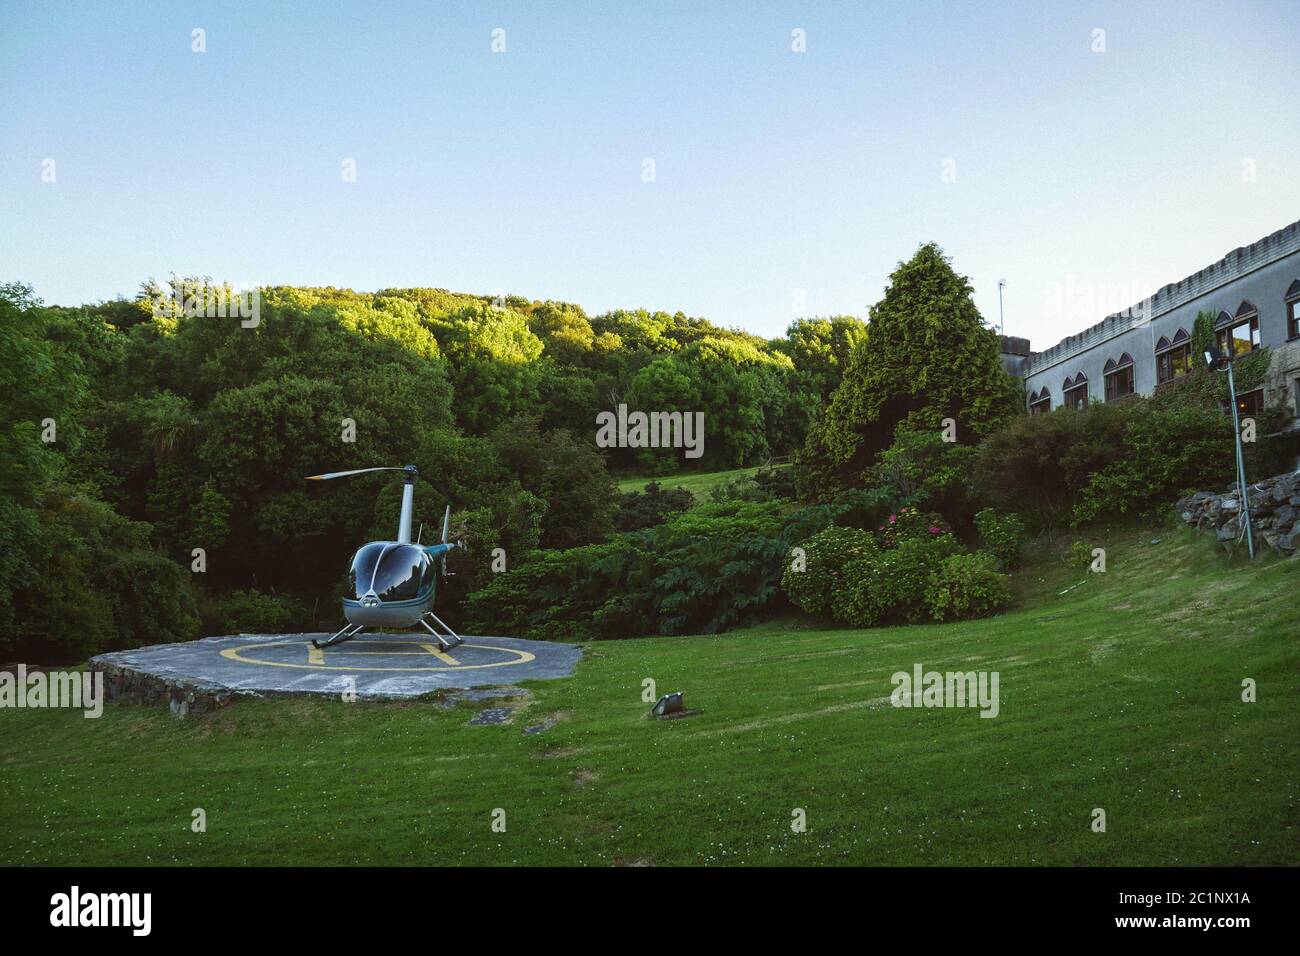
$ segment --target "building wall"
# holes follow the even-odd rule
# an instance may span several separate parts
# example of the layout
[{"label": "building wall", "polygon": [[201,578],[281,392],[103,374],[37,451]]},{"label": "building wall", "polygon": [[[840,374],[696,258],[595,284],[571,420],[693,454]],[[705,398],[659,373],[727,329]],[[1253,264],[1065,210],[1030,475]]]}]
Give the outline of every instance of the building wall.
[{"label": "building wall", "polygon": [[[1264,386],[1265,391],[1264,398],[1266,404],[1271,404],[1279,399],[1290,402],[1293,416],[1300,420],[1300,340],[1292,339],[1279,346],[1274,347],[1269,370]],[[1299,459],[1296,467],[1300,467]]]},{"label": "building wall", "polygon": [[1300,376],[1300,347],[1288,342],[1285,297],[1289,285],[1300,277],[1300,222],[1296,222],[1247,247],[1238,249],[1194,275],[1162,288],[1151,298],[1045,350],[1029,357],[1025,369],[1026,395],[1049,388],[1052,409],[1063,404],[1063,381],[1081,371],[1087,376],[1089,400],[1104,400],[1104,367],[1107,360],[1127,352],[1134,358],[1134,383],[1137,393],[1150,394],[1157,385],[1155,346],[1162,336],[1172,339],[1180,327],[1190,334],[1199,311],[1236,313],[1244,299],[1258,308],[1261,345],[1274,350],[1264,401],[1272,402],[1282,390],[1292,402],[1300,401],[1295,382]]},{"label": "building wall", "polygon": [[1027,364],[1031,355],[1030,343],[1028,339],[1016,337],[1000,336],[1000,357],[1004,370],[1010,375],[1017,378],[1023,378],[1026,373]]}]

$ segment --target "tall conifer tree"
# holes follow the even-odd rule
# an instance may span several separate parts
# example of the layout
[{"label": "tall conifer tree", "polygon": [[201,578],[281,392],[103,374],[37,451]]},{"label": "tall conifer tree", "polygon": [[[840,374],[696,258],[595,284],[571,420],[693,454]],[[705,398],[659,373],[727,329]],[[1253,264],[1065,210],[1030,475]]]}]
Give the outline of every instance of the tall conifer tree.
[{"label": "tall conifer tree", "polygon": [[862,485],[864,472],[891,443],[898,429],[940,430],[945,417],[955,420],[957,442],[973,443],[1022,407],[1023,386],[1002,368],[998,336],[983,320],[971,298],[972,288],[967,278],[956,273],[938,245],[929,242],[896,269],[882,300],[871,308],[867,338],[854,351],[844,378],[808,435],[795,464],[801,497],[826,501],[845,488]]}]

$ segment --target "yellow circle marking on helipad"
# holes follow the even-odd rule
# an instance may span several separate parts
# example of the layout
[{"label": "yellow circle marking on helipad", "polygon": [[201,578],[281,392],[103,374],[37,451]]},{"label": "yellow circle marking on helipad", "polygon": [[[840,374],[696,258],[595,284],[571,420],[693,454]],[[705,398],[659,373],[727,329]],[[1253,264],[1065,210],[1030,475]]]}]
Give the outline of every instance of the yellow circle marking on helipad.
[{"label": "yellow circle marking on helipad", "polygon": [[[463,643],[452,649],[469,648],[515,655],[513,659],[484,664],[460,664],[430,667],[377,667],[272,661],[242,656],[242,652],[273,647],[300,646],[310,652],[314,649],[310,642],[281,641],[245,645],[220,651],[221,656],[231,660],[258,665],[317,670],[369,671],[386,672],[455,672],[521,664],[534,660],[536,656],[529,652],[511,648]],[[345,651],[331,651],[329,656],[388,656],[388,652],[364,651],[359,647]],[[377,641],[373,644],[409,644],[419,647],[421,642],[401,641]],[[393,656],[407,656],[417,654],[428,654],[428,651],[391,652]]]}]

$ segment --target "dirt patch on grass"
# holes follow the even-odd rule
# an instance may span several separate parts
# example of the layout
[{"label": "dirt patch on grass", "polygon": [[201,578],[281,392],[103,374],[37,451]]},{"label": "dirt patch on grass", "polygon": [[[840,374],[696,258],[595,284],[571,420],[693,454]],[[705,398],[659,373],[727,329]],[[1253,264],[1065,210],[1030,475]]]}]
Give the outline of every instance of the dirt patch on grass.
[{"label": "dirt patch on grass", "polygon": [[571,747],[558,747],[545,750],[538,755],[543,759],[557,759],[575,756],[581,752],[581,748]]},{"label": "dirt patch on grass", "polygon": [[1194,618],[1198,619],[1204,616],[1205,612],[1211,610],[1215,607],[1214,603],[1206,600],[1194,600],[1160,616],[1156,620],[1162,623],[1172,623],[1176,624]]},{"label": "dirt patch on grass", "polygon": [[227,708],[213,713],[201,716],[196,722],[195,736],[199,739],[208,739],[216,735],[231,736],[239,733],[241,726],[239,718],[231,709]]},{"label": "dirt patch on grass", "polygon": [[832,714],[870,708],[882,707],[889,704],[891,699],[889,695],[875,698],[832,705],[812,711],[783,714],[765,718],[761,718],[721,727],[684,732],[676,739],[685,740],[748,732],[788,723],[821,717]]},{"label": "dirt patch on grass", "polygon": [[[498,706],[506,704],[517,710],[527,706],[531,699],[531,692],[522,688],[507,685],[498,687],[463,689],[438,689],[417,699],[418,701],[430,703],[447,710],[463,707],[471,707],[498,701]],[[398,706],[409,707],[415,705],[415,702],[404,702]]]},{"label": "dirt patch on grass", "polygon": [[1094,664],[1110,656],[1118,642],[1114,640],[1106,640],[1094,645],[1089,649],[1088,654],[1089,662]]},{"label": "dirt patch on grass", "polygon": [[599,774],[595,771],[584,768],[580,768],[571,774],[574,787],[578,789],[582,789],[599,779]]},{"label": "dirt patch on grass", "polygon": [[534,735],[549,730],[561,722],[570,719],[572,715],[572,711],[558,711],[544,718],[541,722],[525,728],[523,733],[527,735]]},{"label": "dirt patch on grass", "polygon": [[1131,671],[1126,671],[1123,675],[1126,679],[1137,682],[1148,683],[1155,683],[1157,679],[1151,676],[1139,674]]},{"label": "dirt patch on grass", "polygon": [[814,687],[814,691],[818,692],[875,685],[883,683],[877,679],[818,685]]}]

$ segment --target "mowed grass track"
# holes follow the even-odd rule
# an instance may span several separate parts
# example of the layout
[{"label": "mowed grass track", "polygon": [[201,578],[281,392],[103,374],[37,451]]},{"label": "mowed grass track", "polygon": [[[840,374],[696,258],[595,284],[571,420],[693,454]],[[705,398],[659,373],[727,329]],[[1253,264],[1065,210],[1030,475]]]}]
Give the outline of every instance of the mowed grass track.
[{"label": "mowed grass track", "polygon": [[[1055,592],[1085,576],[1048,562],[1021,577],[1025,606],[1000,618],[966,623],[859,631],[814,629],[776,623],[720,636],[633,640],[589,646],[573,679],[533,684],[534,700],[509,726],[466,727],[474,708],[444,711],[426,702],[386,705],[313,700],[241,702],[215,715],[182,720],[139,706],[110,705],[99,721],[65,711],[0,711],[0,859],[9,864],[1294,864],[1300,858],[1296,807],[1300,773],[1300,561],[1267,561],[1250,568],[1216,558],[1201,538],[1127,534],[1106,541],[1109,569],[1063,597]],[[919,662],[931,670],[999,670],[1002,713],[982,720],[976,710],[896,709],[887,704],[891,674]],[[674,721],[648,721],[640,698],[643,679],[654,678],[661,692],[681,689],[697,715]],[[1258,683],[1258,703],[1241,702],[1241,681],[1250,676]],[[207,811],[207,833],[191,832],[192,809]],[[535,736],[521,731],[550,715],[560,722]],[[793,809],[807,811],[807,833],[790,830]],[[1107,832],[1090,830],[1094,807],[1107,812]],[[506,812],[506,832],[490,829],[495,807]]]},{"label": "mowed grass track", "polygon": [[707,472],[688,472],[660,477],[638,477],[622,478],[617,481],[618,490],[623,493],[643,491],[650,482],[657,481],[663,490],[683,488],[689,491],[698,498],[705,496],[716,487],[730,480],[751,476],[758,471],[758,466],[727,471]]}]

